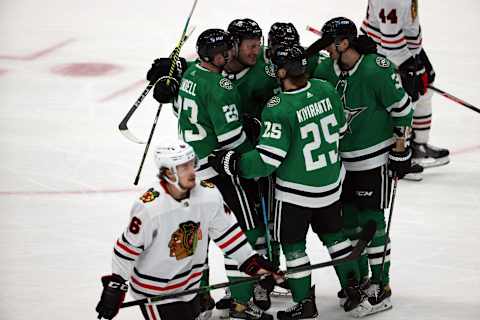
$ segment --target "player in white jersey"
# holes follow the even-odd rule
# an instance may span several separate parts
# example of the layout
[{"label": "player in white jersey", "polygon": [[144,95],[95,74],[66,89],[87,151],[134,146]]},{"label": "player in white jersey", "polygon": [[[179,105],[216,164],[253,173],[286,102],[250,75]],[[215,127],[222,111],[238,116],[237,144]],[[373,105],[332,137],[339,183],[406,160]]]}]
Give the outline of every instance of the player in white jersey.
[{"label": "player in white jersey", "polygon": [[[100,301],[96,308],[100,318],[112,319],[118,312],[128,289],[126,282],[129,281],[132,298],[138,299],[198,288],[207,257],[208,237],[212,239],[224,253],[237,261],[241,271],[250,275],[273,273],[276,278],[280,277],[268,261],[254,251],[248,242],[235,217],[224,203],[221,194],[213,184],[201,181],[197,186],[195,171],[197,159],[193,150],[189,145],[181,141],[172,141],[158,146],[154,151],[155,162],[159,170],[159,185],[149,190],[136,200],[131,210],[129,225],[115,243],[113,253],[112,274],[102,277],[103,290]],[[145,319],[196,319],[202,310],[199,295],[192,294],[169,299],[162,300],[154,304],[145,304],[140,307]]]},{"label": "player in white jersey", "polygon": [[[404,88],[410,95],[413,101],[417,100],[413,120],[413,142],[412,146],[414,162],[418,163],[425,167],[430,167],[444,165],[449,162],[449,150],[428,145],[432,119],[432,108],[431,103],[432,91],[427,88],[435,80],[435,73],[422,45],[422,33],[419,21],[417,0],[369,0],[366,17],[360,30],[371,37],[376,41],[379,53],[387,57],[398,67]],[[414,179],[421,180],[421,171],[419,175],[413,175]]]}]

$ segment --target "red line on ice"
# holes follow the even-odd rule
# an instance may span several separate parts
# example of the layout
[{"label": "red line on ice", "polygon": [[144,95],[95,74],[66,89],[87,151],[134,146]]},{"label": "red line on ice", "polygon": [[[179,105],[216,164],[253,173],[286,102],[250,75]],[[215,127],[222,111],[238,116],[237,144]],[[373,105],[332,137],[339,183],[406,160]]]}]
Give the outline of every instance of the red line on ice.
[{"label": "red line on ice", "polygon": [[89,190],[73,190],[67,191],[69,190],[47,191],[0,191],[0,196],[18,196],[39,195],[79,195],[96,194],[119,193],[139,192],[143,189],[131,189],[111,189]]},{"label": "red line on ice", "polygon": [[34,60],[43,56],[50,54],[50,53],[75,41],[75,39],[71,38],[73,39],[68,39],[45,49],[25,55],[0,55],[0,59],[13,60],[18,60],[27,61]]},{"label": "red line on ice", "polygon": [[99,102],[105,102],[113,99],[130,91],[138,87],[142,84],[145,84],[146,81],[144,80],[139,80],[126,87],[116,91],[104,97],[97,100]]}]

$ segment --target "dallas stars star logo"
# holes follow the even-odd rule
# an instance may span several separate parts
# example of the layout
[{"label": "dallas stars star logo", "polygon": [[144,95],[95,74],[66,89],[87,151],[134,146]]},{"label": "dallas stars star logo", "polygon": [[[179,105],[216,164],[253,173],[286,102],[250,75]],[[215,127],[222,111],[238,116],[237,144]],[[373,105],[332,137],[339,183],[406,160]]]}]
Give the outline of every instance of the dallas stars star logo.
[{"label": "dallas stars star logo", "polygon": [[351,108],[345,107],[344,110],[345,115],[347,122],[347,127],[348,127],[347,131],[350,133],[352,133],[351,126],[352,121],[362,112],[368,108],[365,107]]}]

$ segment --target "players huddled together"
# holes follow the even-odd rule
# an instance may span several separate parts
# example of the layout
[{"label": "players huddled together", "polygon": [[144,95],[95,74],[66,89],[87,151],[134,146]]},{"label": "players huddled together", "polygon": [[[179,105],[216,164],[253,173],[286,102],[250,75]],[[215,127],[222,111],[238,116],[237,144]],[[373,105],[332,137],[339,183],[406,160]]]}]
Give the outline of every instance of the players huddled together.
[{"label": "players huddled together", "polygon": [[[278,289],[292,297],[293,303],[276,314],[276,319],[316,319],[318,314],[305,240],[310,226],[334,260],[349,256],[358,242],[361,231],[372,220],[376,226],[376,231],[360,257],[334,266],[340,289],[337,295],[344,311],[357,318],[392,308],[390,282],[390,242],[385,216],[394,183],[403,177],[419,180],[424,167],[448,164],[448,151],[428,144],[431,116],[431,94],[427,89],[436,75],[423,48],[416,1],[370,0],[366,17],[358,34],[357,26],[349,18],[337,17],[326,22],[321,29],[321,38],[307,48],[301,47],[299,33],[291,22],[275,22],[265,37],[257,22],[248,18],[234,19],[226,29],[207,29],[200,34],[196,43],[198,57],[194,62],[179,58],[174,75],[170,77],[171,57],[156,59],[147,75],[148,81],[156,82],[153,97],[161,103],[172,103],[178,119],[179,140],[164,142],[155,149],[154,158],[158,169],[159,185],[148,190],[133,206],[129,225],[117,240],[113,255],[112,274],[102,278],[103,292],[96,309],[100,318],[112,319],[118,312],[129,286],[133,298],[140,299],[208,286],[208,245],[211,240],[223,251],[227,277],[230,282],[263,274],[262,281],[245,282],[229,287],[224,297],[215,303],[208,290],[140,305],[144,319],[208,319],[214,307],[223,311],[222,318],[271,320],[271,298]],[[287,276],[280,270],[280,248],[285,256]],[[303,266],[302,272],[288,272]]]}]

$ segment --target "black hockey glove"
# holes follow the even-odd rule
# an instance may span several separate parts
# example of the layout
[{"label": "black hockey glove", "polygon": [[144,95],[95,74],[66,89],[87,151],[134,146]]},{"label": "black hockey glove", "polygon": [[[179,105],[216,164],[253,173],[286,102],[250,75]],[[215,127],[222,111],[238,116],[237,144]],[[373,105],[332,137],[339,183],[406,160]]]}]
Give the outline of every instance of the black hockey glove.
[{"label": "black hockey glove", "polygon": [[361,54],[370,54],[377,53],[377,46],[373,39],[366,35],[361,35],[356,39],[355,39],[352,45],[356,51],[357,51]]},{"label": "black hockey glove", "polygon": [[128,290],[128,286],[125,280],[120,276],[116,274],[111,274],[113,275],[103,276],[101,279],[104,288],[99,302],[97,305],[95,310],[98,312],[98,319],[112,319],[117,315],[121,305],[124,301],[125,295]]},{"label": "black hockey glove", "polygon": [[418,87],[417,64],[414,58],[410,57],[398,67],[398,71],[401,78],[403,87],[412,100],[412,102],[416,102],[419,97]]},{"label": "black hockey glove", "polygon": [[245,132],[247,139],[254,145],[256,145],[259,139],[261,128],[262,125],[260,120],[253,115],[251,114],[244,114],[243,117],[243,128]]},{"label": "black hockey glove", "polygon": [[214,155],[208,157],[208,161],[209,165],[215,169],[218,173],[222,175],[233,176],[239,176],[239,163],[240,155],[231,149],[227,151],[223,150],[222,151],[214,152]]},{"label": "black hockey glove", "polygon": [[411,164],[411,159],[412,153],[410,148],[407,148],[403,151],[397,151],[391,150],[388,157],[388,167],[393,177],[397,177],[401,179],[410,172]]},{"label": "black hockey glove", "polygon": [[268,291],[271,292],[276,284],[284,282],[284,275],[281,271],[274,267],[272,263],[267,259],[257,253],[246,260],[238,267],[240,271],[252,276],[263,274],[271,274],[260,281],[260,285]]},{"label": "black hockey glove", "polygon": [[171,60],[168,58],[161,58],[155,60],[147,74],[147,80],[156,83],[153,93],[154,99],[161,103],[170,103],[178,94],[179,86],[183,73],[187,66],[186,62],[184,58],[179,58],[175,67],[174,68],[172,76],[168,76],[170,71],[170,64]]},{"label": "black hockey glove", "polygon": [[428,90],[428,85],[432,83],[435,79],[435,72],[423,48],[419,55],[416,56],[417,67],[419,75],[419,93],[422,95],[426,94]]},{"label": "black hockey glove", "polygon": [[[155,82],[162,77],[169,75],[170,70],[170,66],[171,58],[159,58],[154,60],[151,67],[148,71],[146,77],[149,82]],[[180,79],[187,68],[187,64],[184,58],[180,57],[177,63],[176,68],[171,76]]]}]

